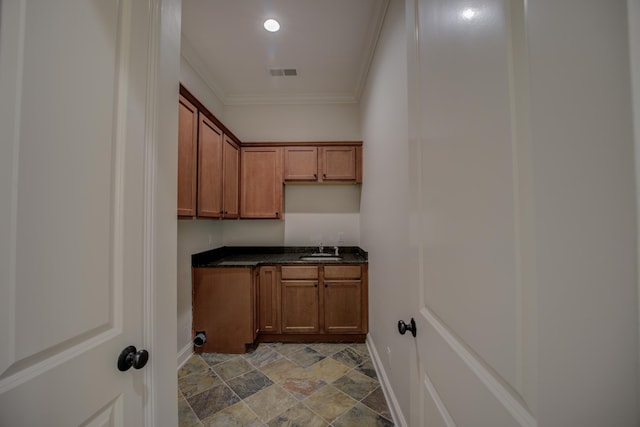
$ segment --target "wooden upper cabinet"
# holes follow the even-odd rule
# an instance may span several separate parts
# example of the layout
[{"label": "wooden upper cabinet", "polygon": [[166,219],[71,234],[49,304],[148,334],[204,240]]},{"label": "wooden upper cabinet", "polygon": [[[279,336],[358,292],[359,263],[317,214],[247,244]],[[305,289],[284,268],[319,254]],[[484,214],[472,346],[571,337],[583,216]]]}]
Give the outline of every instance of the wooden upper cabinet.
[{"label": "wooden upper cabinet", "polygon": [[317,147],[284,147],[284,181],[317,181],[318,177],[318,151]]},{"label": "wooden upper cabinet", "polygon": [[356,147],[352,146],[329,146],[325,147],[320,147],[320,154],[319,161],[321,173],[320,176],[320,181],[356,181],[357,176],[356,159]]},{"label": "wooden upper cabinet", "polygon": [[362,183],[362,146],[333,144],[316,146],[311,145],[299,146],[284,146],[284,180],[291,182],[325,182]]},{"label": "wooden upper cabinet", "polygon": [[203,115],[200,115],[199,124],[198,167],[198,192],[197,215],[200,217],[221,218],[223,212],[222,203],[223,186],[222,181],[223,159],[222,155],[223,147],[223,133],[213,122]]},{"label": "wooden upper cabinet", "polygon": [[242,147],[241,152],[241,218],[268,219],[281,219],[283,207],[282,152],[282,147]]},{"label": "wooden upper cabinet", "polygon": [[239,189],[240,155],[239,146],[225,134],[223,148],[223,198],[222,202],[223,206],[223,218],[239,218]]},{"label": "wooden upper cabinet", "polygon": [[198,126],[198,111],[195,106],[180,95],[179,102],[179,125],[178,148],[178,185],[177,216],[196,216],[197,181],[197,148]]}]

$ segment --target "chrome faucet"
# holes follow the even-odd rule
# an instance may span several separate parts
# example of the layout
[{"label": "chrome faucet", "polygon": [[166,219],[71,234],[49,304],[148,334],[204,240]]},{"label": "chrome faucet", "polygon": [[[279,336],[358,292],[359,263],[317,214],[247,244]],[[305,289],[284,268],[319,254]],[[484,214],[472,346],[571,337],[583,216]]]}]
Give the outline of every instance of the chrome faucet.
[{"label": "chrome faucet", "polygon": [[334,256],[339,256],[339,247],[337,246],[335,246],[333,247],[334,251]]}]

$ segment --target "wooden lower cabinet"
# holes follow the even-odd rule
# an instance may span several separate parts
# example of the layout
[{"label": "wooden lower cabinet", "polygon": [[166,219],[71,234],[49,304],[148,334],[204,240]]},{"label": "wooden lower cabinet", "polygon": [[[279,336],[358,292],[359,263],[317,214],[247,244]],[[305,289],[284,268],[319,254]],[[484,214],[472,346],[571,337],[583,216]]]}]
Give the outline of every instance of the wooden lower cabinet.
[{"label": "wooden lower cabinet", "polygon": [[253,273],[251,268],[194,268],[192,285],[193,334],[203,330],[206,334],[206,343],[201,347],[196,347],[195,352],[245,353],[246,345],[254,343],[256,332],[255,328],[254,311],[255,299]]},{"label": "wooden lower cabinet", "polygon": [[[355,340],[364,340],[368,329],[368,319],[367,264],[355,265],[280,265],[280,305],[276,296],[271,295],[268,302],[263,302],[263,295],[260,296],[260,308],[267,307],[267,318],[281,320],[281,327],[279,332],[274,328],[259,327],[258,339],[266,341],[330,340],[348,340],[351,336]],[[260,284],[259,289],[273,288],[271,275],[266,278],[268,285]],[[265,314],[260,312],[261,320]]]}]

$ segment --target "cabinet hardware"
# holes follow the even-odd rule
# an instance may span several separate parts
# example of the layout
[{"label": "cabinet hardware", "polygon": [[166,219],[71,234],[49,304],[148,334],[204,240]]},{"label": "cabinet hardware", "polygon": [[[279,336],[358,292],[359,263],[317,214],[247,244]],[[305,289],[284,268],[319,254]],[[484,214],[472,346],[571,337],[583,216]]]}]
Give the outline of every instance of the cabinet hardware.
[{"label": "cabinet hardware", "polygon": [[398,329],[400,334],[403,335],[408,331],[410,331],[414,338],[415,337],[416,337],[417,332],[415,320],[412,317],[408,326],[403,320],[398,321]]}]

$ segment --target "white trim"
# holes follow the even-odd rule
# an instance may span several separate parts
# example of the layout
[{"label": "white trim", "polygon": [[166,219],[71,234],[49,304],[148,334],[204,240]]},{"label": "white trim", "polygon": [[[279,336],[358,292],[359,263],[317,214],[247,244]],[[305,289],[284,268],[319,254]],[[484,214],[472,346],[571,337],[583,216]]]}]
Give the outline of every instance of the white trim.
[{"label": "white trim", "polygon": [[[158,77],[160,26],[160,14],[161,9],[160,0],[153,0],[148,3],[148,45],[146,95],[145,103],[144,180],[144,202],[143,259],[143,275],[142,279],[143,303],[143,349],[155,349],[156,326],[155,315],[155,275],[156,269],[155,232],[156,217],[155,198],[157,176],[156,172],[158,136],[157,127],[158,105]],[[159,397],[154,382],[156,374],[153,361],[148,369],[144,370],[144,381],[147,391],[144,395],[144,425],[150,427],[158,425],[156,418],[158,401]]]},{"label": "white trim", "polygon": [[409,427],[405,419],[397,399],[389,381],[380,358],[370,334],[367,334],[366,345],[372,357],[373,364],[386,400],[388,404],[393,419],[394,425],[402,427]]},{"label": "white trim", "polygon": [[500,383],[490,371],[440,322],[430,310],[426,308],[422,308],[420,312],[433,328],[442,338],[456,354],[469,368],[508,412],[512,415],[519,425],[527,427],[537,427],[537,421],[531,414],[513,395],[504,385]]},{"label": "white trim", "polygon": [[189,359],[194,353],[193,348],[193,346],[191,342],[190,342],[182,348],[178,353],[177,358],[177,369],[179,370]]},{"label": "white trim", "polygon": [[427,373],[425,371],[424,376],[424,385],[430,396],[432,400],[435,404],[441,417],[445,423],[449,427],[456,427],[456,425],[443,402],[435,387],[431,381]]},{"label": "white trim", "polygon": [[359,103],[368,78],[368,74],[371,67],[372,62],[375,55],[378,42],[387,13],[390,0],[382,0],[377,5],[373,14],[374,16],[370,23],[365,40],[368,42],[367,46],[363,50],[364,52],[356,82],[356,93],[355,98]]}]

